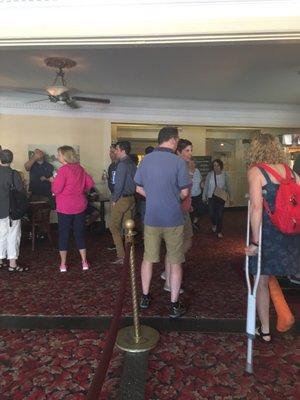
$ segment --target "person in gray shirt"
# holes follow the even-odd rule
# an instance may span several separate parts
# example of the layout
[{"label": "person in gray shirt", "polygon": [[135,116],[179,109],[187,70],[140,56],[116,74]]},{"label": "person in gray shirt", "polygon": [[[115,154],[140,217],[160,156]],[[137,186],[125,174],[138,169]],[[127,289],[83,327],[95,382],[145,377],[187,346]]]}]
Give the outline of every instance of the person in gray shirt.
[{"label": "person in gray shirt", "polygon": [[3,264],[3,260],[5,259],[9,260],[9,271],[13,271],[22,272],[28,269],[17,265],[17,261],[19,254],[19,250],[21,235],[21,220],[14,220],[10,221],[9,214],[9,202],[10,188],[13,182],[16,189],[20,191],[24,189],[22,181],[19,173],[11,168],[10,166],[13,160],[13,154],[9,149],[0,150],[0,269]]},{"label": "person in gray shirt", "polygon": [[179,140],[177,127],[163,127],[158,134],[158,147],[151,153],[145,156],[140,164],[135,177],[135,181],[137,185],[137,192],[146,198],[146,205],[144,235],[144,254],[141,268],[142,288],[143,293],[140,303],[142,309],[148,309],[151,301],[150,292],[150,285],[152,277],[153,263],[160,262],[160,250],[162,238],[165,242],[167,251],[167,257],[170,264],[170,279],[171,301],[169,313],[170,318],[178,318],[186,312],[184,304],[179,302],[179,296],[182,278],[182,269],[181,265],[184,260],[183,244],[184,240],[184,218],[180,202],[188,196],[191,183],[186,162],[181,158],[174,154]]},{"label": "person in gray shirt", "polygon": [[117,258],[112,264],[122,264],[125,256],[125,252],[121,233],[123,220],[124,221],[133,217],[132,216],[135,204],[135,197],[134,197],[136,186],[134,179],[136,169],[135,165],[129,156],[131,148],[129,141],[120,141],[116,143],[116,149],[115,153],[118,161],[115,177],[115,184],[111,199],[112,200],[111,207],[111,216],[109,228],[111,232],[117,253]]}]

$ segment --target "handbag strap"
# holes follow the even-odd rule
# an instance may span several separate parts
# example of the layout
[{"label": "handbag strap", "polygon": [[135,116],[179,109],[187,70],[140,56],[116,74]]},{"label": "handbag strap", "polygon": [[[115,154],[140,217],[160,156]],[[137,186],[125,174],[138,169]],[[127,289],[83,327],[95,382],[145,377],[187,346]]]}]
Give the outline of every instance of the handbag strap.
[{"label": "handbag strap", "polygon": [[14,171],[12,168],[12,172],[11,177],[12,177],[11,184],[11,188],[14,189],[15,187],[14,175]]},{"label": "handbag strap", "polygon": [[214,191],[216,189],[217,185],[216,175],[215,171],[213,172],[214,174],[215,187]]},{"label": "handbag strap", "polygon": [[12,227],[12,220],[10,215],[12,199],[12,190],[15,189],[14,182],[14,171],[12,168],[11,180],[11,184],[9,192],[9,226]]}]

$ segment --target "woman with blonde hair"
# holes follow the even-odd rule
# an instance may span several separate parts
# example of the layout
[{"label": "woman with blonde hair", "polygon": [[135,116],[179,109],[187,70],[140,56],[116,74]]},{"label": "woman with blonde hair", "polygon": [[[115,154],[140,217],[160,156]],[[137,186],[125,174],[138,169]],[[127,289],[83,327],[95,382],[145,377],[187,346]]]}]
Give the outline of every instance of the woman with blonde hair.
[{"label": "woman with blonde hair", "polygon": [[[257,260],[258,246],[261,245],[261,274],[258,286],[257,295],[257,308],[260,324],[256,332],[258,338],[263,342],[267,343],[271,341],[269,322],[269,311],[270,297],[268,284],[270,276],[286,276],[300,272],[300,235],[287,235],[280,232],[271,221],[267,213],[263,208],[263,197],[269,205],[271,210],[273,210],[276,196],[279,185],[279,180],[275,179],[273,175],[264,169],[263,164],[271,168],[284,179],[286,176],[286,157],[278,139],[270,134],[260,134],[252,140],[249,153],[250,163],[250,167],[247,174],[249,187],[250,201],[250,223],[252,235],[250,244],[245,250],[246,254],[250,257],[249,263],[250,273],[254,275],[257,273]],[[262,241],[259,245],[259,230],[262,223]],[[300,185],[300,179],[298,175],[294,174],[296,182]]]},{"label": "woman with blonde hair", "polygon": [[55,178],[51,178],[52,184],[52,191],[56,198],[56,208],[58,217],[59,239],[59,251],[61,259],[60,272],[67,272],[67,267],[66,262],[67,256],[69,236],[72,225],[77,247],[81,256],[83,270],[89,270],[89,265],[86,256],[85,233],[85,212],[87,205],[87,198],[86,194],[94,185],[93,179],[86,173],[84,169],[79,163],[78,157],[74,149],[69,146],[63,146],[58,148],[58,159],[62,166],[58,170]]}]

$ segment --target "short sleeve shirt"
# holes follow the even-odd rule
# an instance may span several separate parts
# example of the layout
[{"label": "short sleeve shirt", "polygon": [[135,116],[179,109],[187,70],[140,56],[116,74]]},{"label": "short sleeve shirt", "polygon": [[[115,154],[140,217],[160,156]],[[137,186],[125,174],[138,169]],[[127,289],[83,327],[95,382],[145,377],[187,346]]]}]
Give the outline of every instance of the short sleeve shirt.
[{"label": "short sleeve shirt", "polygon": [[146,201],[145,224],[150,226],[165,227],[176,227],[184,224],[183,214],[181,208],[180,191],[185,188],[190,187],[190,179],[187,166],[184,160],[173,153],[171,149],[162,147],[158,147],[151,153],[145,156],[139,166],[135,176],[135,181],[137,185],[144,188],[146,195]]},{"label": "short sleeve shirt", "polygon": [[32,166],[30,170],[30,176],[29,191],[31,191],[33,195],[47,196],[51,196],[51,183],[48,181],[42,181],[39,179],[43,176],[47,177],[45,178],[49,178],[54,175],[53,174],[54,168],[51,164],[47,162],[43,162],[42,164],[35,162]]}]

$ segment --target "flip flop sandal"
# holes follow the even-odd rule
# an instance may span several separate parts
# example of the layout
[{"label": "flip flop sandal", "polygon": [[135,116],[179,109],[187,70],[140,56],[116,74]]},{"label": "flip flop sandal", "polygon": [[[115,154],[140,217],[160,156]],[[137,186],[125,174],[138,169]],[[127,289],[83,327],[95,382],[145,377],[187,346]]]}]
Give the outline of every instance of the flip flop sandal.
[{"label": "flip flop sandal", "polygon": [[[258,340],[264,343],[268,344],[272,342],[272,340],[270,332],[268,333],[263,333],[261,329],[261,327],[258,327],[256,332],[256,336]],[[264,339],[264,337],[267,337],[265,336],[270,336],[271,339],[269,340]]]},{"label": "flip flop sandal", "polygon": [[15,266],[17,267],[10,267],[7,269],[11,272],[24,272],[29,271],[29,268],[27,267]]}]

